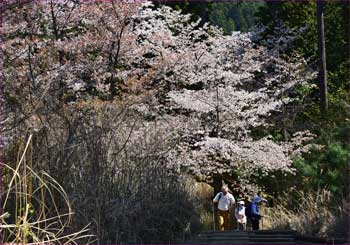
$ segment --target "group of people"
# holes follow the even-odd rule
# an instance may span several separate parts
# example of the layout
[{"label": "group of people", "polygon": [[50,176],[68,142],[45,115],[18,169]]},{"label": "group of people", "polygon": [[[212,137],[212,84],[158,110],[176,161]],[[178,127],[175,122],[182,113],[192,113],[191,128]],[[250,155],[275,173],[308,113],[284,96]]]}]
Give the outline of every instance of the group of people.
[{"label": "group of people", "polygon": [[214,197],[213,202],[218,204],[217,209],[217,213],[219,226],[220,230],[228,230],[230,227],[230,214],[234,207],[235,217],[238,225],[237,229],[242,230],[246,230],[247,220],[249,219],[252,226],[252,230],[259,230],[259,226],[260,220],[262,216],[259,211],[259,205],[263,202],[267,202],[266,199],[261,198],[258,194],[254,194],[252,201],[249,205],[245,206],[245,202],[243,200],[239,201],[237,206],[235,199],[231,193],[229,193],[228,187],[224,185],[219,193]]}]

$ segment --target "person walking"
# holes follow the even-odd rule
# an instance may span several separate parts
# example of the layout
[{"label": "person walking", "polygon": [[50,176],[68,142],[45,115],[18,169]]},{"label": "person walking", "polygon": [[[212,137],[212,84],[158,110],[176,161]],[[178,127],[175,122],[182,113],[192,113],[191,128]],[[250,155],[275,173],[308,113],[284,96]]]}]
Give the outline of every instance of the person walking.
[{"label": "person walking", "polygon": [[238,226],[238,230],[245,230],[246,228],[247,218],[245,214],[245,208],[247,208],[243,205],[245,205],[244,201],[239,201],[238,205],[235,210],[235,216],[237,220]]},{"label": "person walking", "polygon": [[214,203],[218,203],[218,219],[219,227],[221,231],[229,229],[230,225],[229,220],[230,222],[230,212],[233,207],[235,204],[235,200],[232,194],[228,192],[228,187],[225,185],[221,187],[221,192],[217,193],[217,194],[213,200]]},{"label": "person walking", "polygon": [[259,210],[259,206],[261,203],[262,202],[267,202],[266,199],[262,198],[257,194],[255,193],[250,207],[251,209],[250,219],[252,226],[252,230],[259,230],[260,228],[260,220],[263,216],[261,214]]}]

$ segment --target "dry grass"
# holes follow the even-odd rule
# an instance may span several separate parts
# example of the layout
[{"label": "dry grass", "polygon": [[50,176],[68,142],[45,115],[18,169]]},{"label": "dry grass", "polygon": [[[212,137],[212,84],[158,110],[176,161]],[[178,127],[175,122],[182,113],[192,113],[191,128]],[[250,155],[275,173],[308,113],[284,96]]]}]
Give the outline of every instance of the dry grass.
[{"label": "dry grass", "polygon": [[265,213],[264,222],[265,229],[292,229],[298,231],[300,234],[305,235],[327,237],[341,237],[345,238],[349,236],[349,210],[348,203],[344,199],[343,203],[334,203],[331,193],[329,191],[323,190],[318,193],[308,194],[301,192],[288,193],[276,200],[273,208],[265,208],[263,212]]},{"label": "dry grass", "polygon": [[39,172],[35,172],[32,167],[32,148],[31,143],[32,135],[30,135],[26,143],[20,145],[20,149],[18,153],[18,160],[14,167],[9,164],[2,163],[2,172],[3,170],[1,195],[2,201],[2,211],[0,228],[2,232],[2,238],[1,243],[51,244],[76,244],[82,239],[87,239],[93,237],[88,234],[89,231],[87,226],[77,232],[67,232],[73,213],[66,193],[59,183],[44,171]]}]

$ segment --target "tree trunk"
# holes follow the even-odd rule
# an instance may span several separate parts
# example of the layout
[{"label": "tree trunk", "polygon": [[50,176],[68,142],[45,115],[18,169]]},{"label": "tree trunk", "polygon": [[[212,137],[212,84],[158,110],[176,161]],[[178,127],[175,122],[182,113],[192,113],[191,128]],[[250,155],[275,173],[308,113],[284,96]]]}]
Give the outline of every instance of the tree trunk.
[{"label": "tree trunk", "polygon": [[322,112],[326,112],[328,108],[327,89],[327,79],[326,58],[325,44],[324,27],[324,20],[323,7],[324,3],[323,0],[318,0],[317,3],[317,19],[318,41],[318,50],[319,68],[319,72],[318,76],[319,82],[320,96],[321,110]]},{"label": "tree trunk", "polygon": [[[343,10],[345,22],[345,39],[346,45],[345,43],[346,51],[349,52],[350,52],[350,19],[350,3],[344,3]],[[346,55],[349,56],[349,53]]]},{"label": "tree trunk", "polygon": [[206,3],[207,5],[206,1],[203,1],[199,3],[200,5],[200,16],[201,20],[199,24],[201,26],[205,26],[203,25],[207,22],[207,18],[208,18],[207,16]]}]

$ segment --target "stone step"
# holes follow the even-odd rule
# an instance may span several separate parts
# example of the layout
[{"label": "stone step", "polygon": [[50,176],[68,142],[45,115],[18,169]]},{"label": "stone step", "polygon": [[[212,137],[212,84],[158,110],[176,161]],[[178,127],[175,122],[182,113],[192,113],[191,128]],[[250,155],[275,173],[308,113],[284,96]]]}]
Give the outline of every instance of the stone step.
[{"label": "stone step", "polygon": [[297,234],[297,232],[293,230],[259,230],[253,231],[254,230],[250,231],[246,231],[250,234],[254,233],[257,234]]},{"label": "stone step", "polygon": [[220,241],[212,241],[202,240],[204,241],[200,240],[193,240],[195,241],[186,242],[186,244],[254,244],[254,242],[248,241],[224,241],[226,240]]},{"label": "stone step", "polygon": [[236,238],[241,237],[247,237],[250,235],[244,234],[200,234],[197,236],[202,237],[238,237]]},{"label": "stone step", "polygon": [[[231,230],[227,231],[205,231],[197,235],[197,237],[185,242],[188,244],[324,244],[326,243],[324,239],[312,237],[309,240],[308,237],[299,236],[296,232],[291,230],[287,231],[282,230],[270,230],[248,231],[242,231]],[[345,244],[347,243],[336,241],[334,243]]]},{"label": "stone step", "polygon": [[264,242],[246,241],[200,241],[194,240],[196,241],[189,241],[185,243],[188,244],[297,244],[293,241],[283,242],[280,241],[276,242],[267,242],[269,243]]},{"label": "stone step", "polygon": [[204,241],[204,240],[211,241],[215,240],[219,241],[223,241],[225,240],[230,241],[237,240],[244,241],[248,241],[251,239],[248,237],[233,238],[229,237],[212,237],[208,238],[197,238],[197,240]]},{"label": "stone step", "polygon": [[206,240],[210,241],[215,240],[236,240],[255,241],[293,241],[296,239],[293,237],[198,237],[195,239],[202,240]]},{"label": "stone step", "polygon": [[227,231],[205,231],[197,235],[197,237],[185,243],[196,244],[296,244],[295,239],[296,235],[295,231],[266,230],[252,231],[245,231],[229,230]]},{"label": "stone step", "polygon": [[295,238],[291,237],[271,237],[241,237],[237,238],[233,237],[213,237],[203,238],[199,237],[198,240],[206,240],[210,241],[215,240],[238,240],[263,241],[288,241],[295,240]]},{"label": "stone step", "polygon": [[221,234],[200,234],[197,236],[202,237],[248,237],[246,236],[253,237],[295,237],[295,235],[291,234],[273,234],[275,235],[267,234],[246,234],[236,233],[238,234],[230,233],[223,233]]},{"label": "stone step", "polygon": [[295,235],[296,233],[296,231],[292,231],[274,230],[267,230],[249,231],[242,231],[232,230],[229,230],[225,231],[204,231],[200,233],[203,234],[247,234],[273,234],[291,234]]},{"label": "stone step", "polygon": [[268,242],[286,241],[295,241],[295,238],[281,238],[277,237],[261,238],[254,238],[250,237],[250,241]]}]

